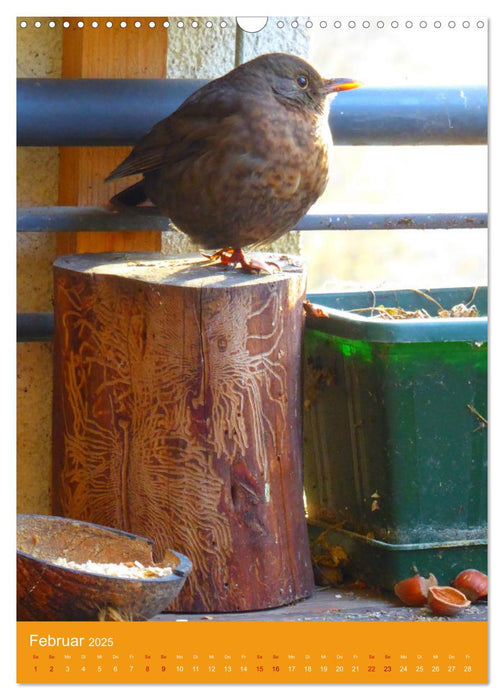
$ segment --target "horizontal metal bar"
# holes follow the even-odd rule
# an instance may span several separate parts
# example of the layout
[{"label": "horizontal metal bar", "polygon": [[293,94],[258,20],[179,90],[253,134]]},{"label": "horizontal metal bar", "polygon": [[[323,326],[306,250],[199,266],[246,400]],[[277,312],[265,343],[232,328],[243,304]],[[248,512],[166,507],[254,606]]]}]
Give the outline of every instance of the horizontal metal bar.
[{"label": "horizontal metal bar", "polygon": [[341,101],[339,97],[332,101],[329,120],[334,142],[347,145],[481,145],[487,143],[487,89],[482,86],[457,87],[360,88],[347,93],[349,98]]},{"label": "horizontal metal bar", "polygon": [[51,312],[45,312],[41,313],[21,313],[17,314],[17,342],[37,342],[52,341],[54,330],[54,314]]},{"label": "horizontal metal bar", "polygon": [[46,207],[36,207],[18,208],[17,213],[17,231],[22,232],[30,232],[34,233],[47,231],[60,232],[85,231],[137,231],[168,230],[171,226],[171,220],[166,217],[155,207],[144,207],[126,212],[117,212],[105,207],[51,206]]},{"label": "horizontal metal bar", "polygon": [[483,213],[439,213],[421,214],[369,214],[329,215],[307,215],[300,220],[295,229],[300,231],[327,230],[380,230],[403,229],[419,230],[434,229],[459,229],[487,228],[487,215]]},{"label": "horizontal metal bar", "polygon": [[[19,208],[17,215],[17,230],[21,232],[35,233],[48,231],[57,232],[86,231],[136,231],[167,230],[171,227],[170,219],[162,215],[156,207],[144,207],[126,213],[114,211],[106,207],[76,207],[54,206],[52,207],[39,207]],[[487,215],[483,213],[448,213],[408,214],[309,214],[303,217],[293,229],[298,230],[378,230],[401,229],[438,229],[485,228],[487,224]]]},{"label": "horizontal metal bar", "polygon": [[29,146],[62,146],[66,145],[83,146],[132,145],[158,121],[171,113],[193,92],[207,82],[199,80],[80,79],[17,79],[17,131],[18,145]]},{"label": "horizontal metal bar", "polygon": [[[133,145],[157,122],[171,113],[194,91],[207,81],[197,80],[87,79],[19,79],[17,83],[17,142],[19,146],[92,146]],[[384,145],[485,144],[487,140],[487,90],[485,86],[437,87],[364,87],[338,94],[332,101],[329,120],[334,142],[341,145]]]}]

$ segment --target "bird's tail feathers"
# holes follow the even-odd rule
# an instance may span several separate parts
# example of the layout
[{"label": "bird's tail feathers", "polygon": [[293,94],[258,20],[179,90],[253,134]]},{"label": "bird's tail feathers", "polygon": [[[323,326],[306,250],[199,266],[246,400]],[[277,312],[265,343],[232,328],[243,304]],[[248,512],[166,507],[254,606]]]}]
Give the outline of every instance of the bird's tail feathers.
[{"label": "bird's tail feathers", "polygon": [[109,200],[111,204],[119,208],[130,207],[134,207],[144,203],[149,199],[145,191],[144,180],[141,180],[119,192]]}]

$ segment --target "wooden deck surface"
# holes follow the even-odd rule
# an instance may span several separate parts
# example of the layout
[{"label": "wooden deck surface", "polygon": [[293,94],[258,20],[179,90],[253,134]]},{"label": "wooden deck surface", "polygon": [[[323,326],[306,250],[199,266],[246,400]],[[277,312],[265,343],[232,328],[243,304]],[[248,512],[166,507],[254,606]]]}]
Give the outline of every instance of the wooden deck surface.
[{"label": "wooden deck surface", "polygon": [[455,617],[437,618],[427,607],[413,608],[405,606],[392,594],[369,589],[361,589],[350,586],[342,586],[337,588],[317,588],[310,598],[290,605],[269,610],[239,613],[212,613],[196,614],[174,613],[157,615],[153,620],[160,621],[185,620],[190,621],[351,621],[412,621],[416,620],[481,621],[487,620],[487,603],[475,603]]}]

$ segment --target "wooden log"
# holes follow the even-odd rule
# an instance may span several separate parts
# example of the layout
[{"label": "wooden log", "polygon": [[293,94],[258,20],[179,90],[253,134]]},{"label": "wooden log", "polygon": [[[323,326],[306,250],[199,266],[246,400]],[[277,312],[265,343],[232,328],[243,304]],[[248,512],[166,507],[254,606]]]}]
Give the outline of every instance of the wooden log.
[{"label": "wooden log", "polygon": [[54,460],[54,513],[125,530],[154,540],[154,557],[169,547],[188,556],[194,568],[172,610],[191,612],[241,611],[276,607],[311,595],[313,581],[302,496],[301,351],[306,274],[299,266],[271,275],[252,275],[203,262],[199,255],[165,257],[157,253],[107,253],[60,257],[55,263],[55,357],[53,456]]}]

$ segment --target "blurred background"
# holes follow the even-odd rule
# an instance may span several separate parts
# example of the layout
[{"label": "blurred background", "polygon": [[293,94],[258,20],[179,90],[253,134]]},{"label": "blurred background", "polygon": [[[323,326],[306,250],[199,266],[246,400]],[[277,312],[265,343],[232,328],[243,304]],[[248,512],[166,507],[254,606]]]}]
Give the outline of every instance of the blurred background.
[{"label": "blurred background", "polygon": [[[324,77],[351,77],[371,86],[462,86],[487,84],[487,20],[478,28],[476,18],[455,17],[455,27],[448,27],[448,18],[435,18],[442,26],[434,28],[434,18],[412,18],[413,27],[407,28],[402,18],[393,29],[390,17],[383,18],[384,27],[378,28],[379,17],[367,18],[370,26],[365,28],[359,18],[347,21],[342,17],[340,28],[334,28],[334,18],[311,17],[313,25],[310,29],[310,60]],[[400,213],[487,212],[487,146],[335,146],[332,152],[331,177],[328,189],[310,213],[354,214],[361,213]],[[309,274],[308,291],[326,291],[362,288],[432,288],[438,286],[471,286],[487,284],[487,231],[483,229],[466,230],[310,232],[302,233],[302,252],[308,263]],[[425,29],[420,26],[420,19],[426,23]]]}]

